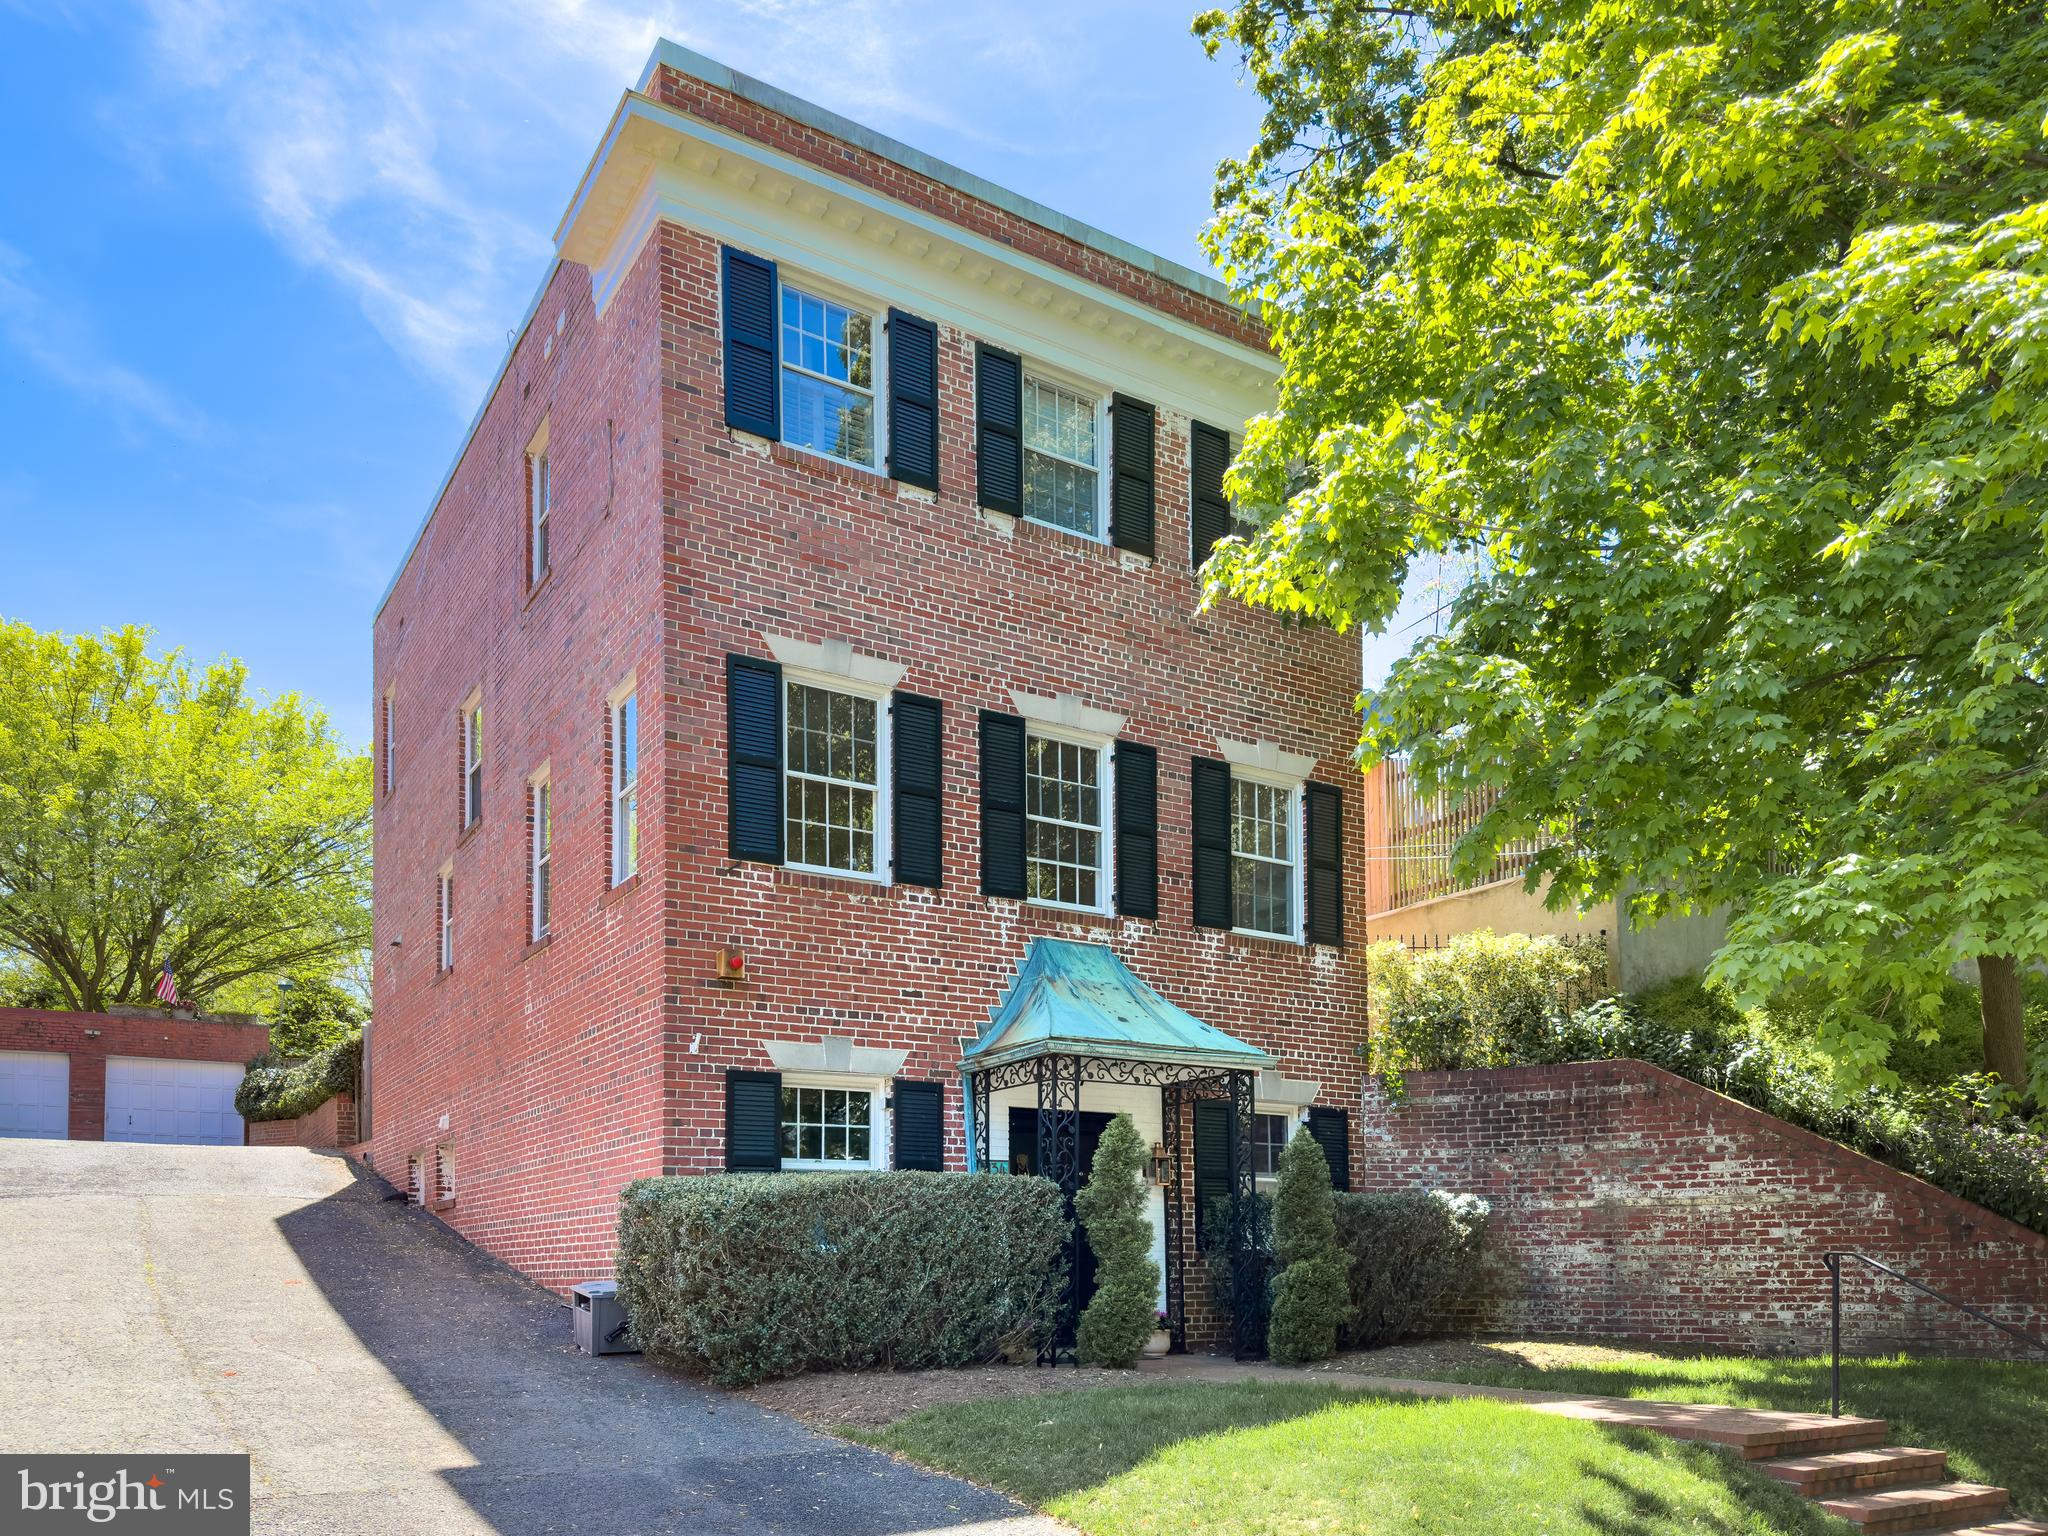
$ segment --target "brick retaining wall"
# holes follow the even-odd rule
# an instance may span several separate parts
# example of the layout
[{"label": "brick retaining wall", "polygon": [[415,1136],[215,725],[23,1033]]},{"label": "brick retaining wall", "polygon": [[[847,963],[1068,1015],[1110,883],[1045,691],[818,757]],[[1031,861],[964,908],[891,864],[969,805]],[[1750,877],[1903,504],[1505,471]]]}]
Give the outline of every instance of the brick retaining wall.
[{"label": "brick retaining wall", "polygon": [[252,1122],[248,1126],[250,1144],[257,1146],[294,1146],[314,1148],[340,1148],[355,1144],[357,1123],[354,1097],[346,1092],[331,1098],[318,1108],[294,1119]]},{"label": "brick retaining wall", "polygon": [[[1492,1203],[1495,1264],[1481,1294],[1450,1321],[1459,1326],[1780,1352],[1825,1349],[1828,1324],[1825,1249],[1861,1250],[2012,1325],[2048,1336],[2048,1238],[1855,1152],[1643,1062],[1619,1061],[1487,1071],[1416,1073],[1407,1078],[1407,1102],[1395,1108],[1369,1083],[1363,1109],[1364,1165],[1355,1188],[1435,1188],[1479,1194]],[[2019,1347],[1981,1324],[1853,1266],[1844,1278],[1844,1338],[1857,1351],[1911,1349],[1956,1354],[2013,1354]]]}]

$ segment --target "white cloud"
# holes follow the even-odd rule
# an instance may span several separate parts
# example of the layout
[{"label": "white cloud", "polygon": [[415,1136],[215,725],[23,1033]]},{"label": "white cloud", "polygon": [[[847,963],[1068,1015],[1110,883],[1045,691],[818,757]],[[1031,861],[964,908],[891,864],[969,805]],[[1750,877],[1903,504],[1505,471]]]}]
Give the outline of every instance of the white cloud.
[{"label": "white cloud", "polygon": [[48,295],[32,282],[29,258],[5,241],[0,241],[0,341],[48,378],[90,402],[110,407],[131,425],[142,420],[186,438],[196,437],[203,426],[198,415],[162,387],[107,355],[82,312]]},{"label": "white cloud", "polygon": [[220,167],[284,251],[348,291],[393,349],[445,388],[455,413],[466,418],[503,353],[507,326],[521,311],[551,254],[550,233],[620,92],[631,85],[657,37],[666,35],[863,119],[955,125],[931,91],[908,88],[894,39],[907,34],[899,8],[872,0],[747,0],[715,8],[636,5],[615,0],[458,0],[436,5],[285,6],[270,0],[147,0],[150,110]]}]

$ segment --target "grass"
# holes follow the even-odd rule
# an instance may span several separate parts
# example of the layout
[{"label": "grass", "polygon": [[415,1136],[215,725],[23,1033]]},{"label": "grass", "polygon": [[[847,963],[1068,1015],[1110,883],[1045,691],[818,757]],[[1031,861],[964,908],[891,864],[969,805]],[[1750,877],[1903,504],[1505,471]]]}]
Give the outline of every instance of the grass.
[{"label": "grass", "polygon": [[1502,1531],[1558,1536],[1814,1536],[1841,1529],[1799,1498],[1718,1451],[1637,1432],[1619,1432],[1483,1401],[1374,1396],[1322,1384],[1250,1381],[1098,1389],[946,1406],[855,1437],[922,1463],[1006,1491],[1095,1536],[1144,1536],[1191,1531],[1246,1536]]},{"label": "grass", "polygon": [[[1843,1362],[1843,1412],[1888,1420],[1891,1443],[1948,1450],[1953,1476],[2007,1486],[2019,1508],[2035,1515],[2048,1514],[2048,1366],[1988,1361],[1935,1360],[1900,1357]],[[1787,1359],[1699,1356],[1675,1356],[1541,1368],[1509,1359],[1499,1367],[1452,1366],[1424,1371],[1404,1367],[1403,1374],[1492,1385],[1793,1411],[1827,1411],[1829,1362],[1824,1358]],[[1360,1369],[1370,1370],[1370,1355],[1358,1357]]]}]

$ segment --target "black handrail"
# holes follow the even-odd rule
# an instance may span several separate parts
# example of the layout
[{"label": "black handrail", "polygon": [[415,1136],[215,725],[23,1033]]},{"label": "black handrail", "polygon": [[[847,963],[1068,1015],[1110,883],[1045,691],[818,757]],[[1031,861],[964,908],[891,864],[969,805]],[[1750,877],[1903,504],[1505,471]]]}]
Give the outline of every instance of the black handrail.
[{"label": "black handrail", "polygon": [[1841,1364],[1841,1260],[1850,1259],[1986,1324],[2048,1356],[2048,1343],[2012,1326],[2008,1325],[1917,1280],[1882,1262],[1863,1254],[1849,1251],[1827,1251],[1822,1256],[1831,1276],[1831,1415],[1839,1418],[1841,1410],[1840,1368]]}]

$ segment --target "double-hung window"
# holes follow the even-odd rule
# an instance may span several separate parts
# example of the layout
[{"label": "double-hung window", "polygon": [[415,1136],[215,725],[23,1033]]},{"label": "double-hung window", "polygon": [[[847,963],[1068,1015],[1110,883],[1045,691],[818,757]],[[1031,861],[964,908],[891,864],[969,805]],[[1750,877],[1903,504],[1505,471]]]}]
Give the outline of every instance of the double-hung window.
[{"label": "double-hung window", "polygon": [[473,825],[481,818],[483,773],[484,721],[481,699],[476,699],[465,708],[462,721],[464,795],[463,803],[465,828]]},{"label": "double-hung window", "polygon": [[1022,402],[1024,459],[1023,508],[1026,519],[1097,539],[1103,538],[1102,523],[1100,400],[1049,379],[1027,374],[1023,381]]},{"label": "double-hung window", "polygon": [[780,297],[781,432],[784,442],[865,468],[878,465],[876,394],[876,324],[872,313],[784,282]]},{"label": "double-hung window", "polygon": [[887,873],[887,828],[883,793],[888,748],[886,698],[791,675],[784,682],[785,771],[784,798],[786,861],[791,866],[879,880]]},{"label": "double-hung window", "polygon": [[532,897],[530,940],[536,943],[549,936],[551,919],[551,874],[552,800],[550,779],[544,776],[534,779],[531,790],[532,843],[530,876]]},{"label": "double-hung window", "polygon": [[1277,1177],[1281,1156],[1292,1133],[1294,1123],[1288,1116],[1280,1114],[1257,1113],[1254,1118],[1253,1151],[1253,1169],[1256,1177]]},{"label": "double-hung window", "polygon": [[612,701],[610,726],[612,753],[610,795],[611,847],[611,884],[620,885],[639,871],[637,771],[638,722],[636,692],[627,692]]},{"label": "double-hung window", "polygon": [[550,570],[550,543],[551,477],[549,455],[545,447],[528,455],[530,517],[529,541],[530,553],[529,583],[537,585]]},{"label": "double-hung window", "polygon": [[455,909],[454,881],[452,871],[444,870],[439,877],[437,897],[438,967],[443,972],[452,970],[454,958],[454,931]]},{"label": "double-hung window", "polygon": [[1025,758],[1026,896],[1034,902],[1093,911],[1107,910],[1109,891],[1107,867],[1109,798],[1105,772],[1107,755],[1101,744],[1088,744],[1034,731],[1027,733]]},{"label": "double-hung window", "polygon": [[866,1085],[838,1086],[813,1085],[785,1080],[780,1089],[781,1164],[784,1169],[821,1170],[878,1167],[881,1152],[877,1089]]},{"label": "double-hung window", "polygon": [[1299,790],[1294,787],[1233,774],[1231,785],[1231,886],[1233,926],[1240,932],[1289,939],[1299,938],[1300,837]]}]

